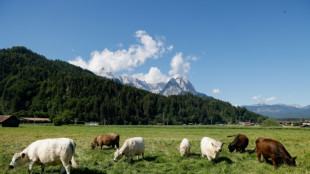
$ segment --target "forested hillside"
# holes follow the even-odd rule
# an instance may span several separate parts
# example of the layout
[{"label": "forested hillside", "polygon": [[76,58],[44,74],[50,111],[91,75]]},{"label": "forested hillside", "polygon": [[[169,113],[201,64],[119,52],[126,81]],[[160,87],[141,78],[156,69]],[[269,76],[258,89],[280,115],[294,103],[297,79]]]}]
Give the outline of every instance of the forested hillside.
[{"label": "forested hillside", "polygon": [[13,47],[13,48],[0,50],[0,114],[9,114],[21,116],[59,118],[64,117],[67,122],[74,120],[76,117],[80,121],[97,121],[108,124],[153,124],[157,122],[162,122],[164,112],[165,114],[165,123],[173,124],[194,123],[210,124],[212,119],[213,123],[233,122],[242,121],[262,121],[265,117],[249,111],[244,108],[234,107],[229,103],[210,98],[196,96],[189,94],[178,96],[173,96],[167,97],[120,84],[111,80],[99,77],[89,71],[80,68],[59,60],[49,60],[44,57],[33,52],[24,47]]}]

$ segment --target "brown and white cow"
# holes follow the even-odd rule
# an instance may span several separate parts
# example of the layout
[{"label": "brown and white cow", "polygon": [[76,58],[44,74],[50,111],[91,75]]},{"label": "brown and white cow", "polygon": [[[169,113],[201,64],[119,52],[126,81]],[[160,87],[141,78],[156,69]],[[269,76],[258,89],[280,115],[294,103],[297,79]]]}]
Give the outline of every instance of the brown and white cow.
[{"label": "brown and white cow", "polygon": [[262,154],[264,158],[264,160],[267,164],[267,159],[270,158],[272,159],[273,166],[276,168],[279,164],[286,164],[290,166],[296,166],[296,161],[295,161],[297,157],[291,157],[291,156],[287,151],[283,145],[279,142],[271,139],[261,137],[256,140],[256,144],[257,158],[259,162],[261,162],[260,157]]}]

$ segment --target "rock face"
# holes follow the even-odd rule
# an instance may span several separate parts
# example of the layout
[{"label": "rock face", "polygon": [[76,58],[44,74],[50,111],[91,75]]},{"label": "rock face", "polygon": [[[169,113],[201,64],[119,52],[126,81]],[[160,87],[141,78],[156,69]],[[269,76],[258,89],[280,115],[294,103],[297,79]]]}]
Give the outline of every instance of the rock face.
[{"label": "rock face", "polygon": [[176,78],[171,78],[169,81],[161,91],[160,94],[167,96],[172,95],[176,95],[188,93],[193,93],[191,94],[197,95],[198,94],[193,85],[183,76],[180,76]]},{"label": "rock face", "polygon": [[165,85],[165,83],[163,83],[151,84],[144,81],[140,80],[136,78],[125,76],[120,76],[115,78],[123,84],[132,86],[138,88],[146,90],[151,92],[159,94],[161,90],[162,90]]}]

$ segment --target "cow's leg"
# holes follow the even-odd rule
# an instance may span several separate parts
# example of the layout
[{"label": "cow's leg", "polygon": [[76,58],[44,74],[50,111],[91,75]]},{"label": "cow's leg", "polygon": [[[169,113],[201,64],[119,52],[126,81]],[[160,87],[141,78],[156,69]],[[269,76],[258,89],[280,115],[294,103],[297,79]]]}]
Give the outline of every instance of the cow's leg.
[{"label": "cow's leg", "polygon": [[43,165],[41,165],[41,174],[45,173],[44,172],[45,166]]},{"label": "cow's leg", "polygon": [[267,163],[268,163],[268,158],[266,157],[264,157],[264,162]]},{"label": "cow's leg", "polygon": [[272,158],[272,161],[274,168],[278,168],[277,167],[276,159],[277,160],[276,158]]},{"label": "cow's leg", "polygon": [[34,164],[33,160],[31,160],[29,166],[28,170],[28,174],[30,174]]},{"label": "cow's leg", "polygon": [[66,162],[66,161],[62,159],[61,161],[63,165],[63,167],[61,171],[62,173],[64,168],[66,172],[68,174],[70,174],[70,167],[69,162]]},{"label": "cow's leg", "polygon": [[257,159],[260,164],[261,161],[260,156],[261,158],[261,153],[259,152],[257,152]]}]

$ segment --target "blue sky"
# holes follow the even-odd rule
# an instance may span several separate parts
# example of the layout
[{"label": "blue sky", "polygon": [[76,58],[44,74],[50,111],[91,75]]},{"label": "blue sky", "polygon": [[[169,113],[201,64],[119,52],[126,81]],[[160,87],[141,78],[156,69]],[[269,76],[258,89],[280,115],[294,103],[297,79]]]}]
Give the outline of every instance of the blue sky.
[{"label": "blue sky", "polygon": [[263,102],[273,104],[277,103],[305,105],[310,105],[310,11],[310,0],[264,0],[250,1],[246,0],[198,1],[183,0],[167,1],[160,0],[152,1],[133,0],[127,1],[34,1],[0,0],[0,48],[9,48],[13,46],[24,46],[51,59],[59,59],[83,66],[100,74],[102,68],[111,71],[115,75],[124,75],[138,77],[149,82],[164,81],[173,76],[180,75],[186,76],[198,91],[236,105],[249,105]]}]

